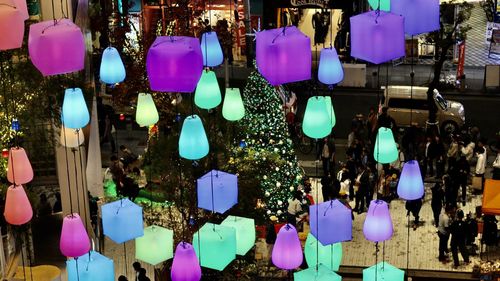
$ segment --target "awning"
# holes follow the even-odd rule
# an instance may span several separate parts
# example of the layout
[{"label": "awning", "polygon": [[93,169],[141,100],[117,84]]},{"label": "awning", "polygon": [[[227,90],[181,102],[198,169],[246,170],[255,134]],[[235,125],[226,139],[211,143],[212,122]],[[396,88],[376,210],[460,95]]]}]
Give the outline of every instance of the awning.
[{"label": "awning", "polygon": [[486,179],[484,189],[483,195],[482,212],[485,214],[500,215],[500,180]]}]

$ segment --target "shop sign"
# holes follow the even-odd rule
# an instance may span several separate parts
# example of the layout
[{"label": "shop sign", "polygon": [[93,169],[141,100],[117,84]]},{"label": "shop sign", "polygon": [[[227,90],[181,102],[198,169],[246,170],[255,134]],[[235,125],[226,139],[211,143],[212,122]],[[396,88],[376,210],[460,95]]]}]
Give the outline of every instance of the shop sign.
[{"label": "shop sign", "polygon": [[458,57],[457,76],[456,75],[457,80],[458,80],[462,78],[464,74],[465,53],[465,41],[463,41],[459,43],[458,48]]},{"label": "shop sign", "polygon": [[294,6],[316,6],[322,8],[327,8],[328,6],[329,0],[290,0],[291,5]]},{"label": "shop sign", "polygon": [[241,49],[242,53],[244,53],[244,51],[246,44],[246,35],[245,16],[244,5],[243,0],[238,0],[237,10],[238,14],[238,18],[236,30],[237,34],[237,44]]}]

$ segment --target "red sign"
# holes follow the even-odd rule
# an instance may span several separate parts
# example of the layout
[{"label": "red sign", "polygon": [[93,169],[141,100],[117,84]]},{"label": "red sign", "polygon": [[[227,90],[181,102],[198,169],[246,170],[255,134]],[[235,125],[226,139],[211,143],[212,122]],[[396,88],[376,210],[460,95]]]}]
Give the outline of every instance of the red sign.
[{"label": "red sign", "polygon": [[465,52],[465,41],[462,41],[458,46],[458,57],[457,76],[457,80],[463,79],[462,78],[464,74]]},{"label": "red sign", "polygon": [[241,49],[241,50],[243,54],[245,49],[246,43],[246,35],[245,16],[245,12],[244,7],[243,0],[238,0],[237,13],[238,11],[238,21],[236,22],[237,26],[236,30],[237,34],[237,44]]}]

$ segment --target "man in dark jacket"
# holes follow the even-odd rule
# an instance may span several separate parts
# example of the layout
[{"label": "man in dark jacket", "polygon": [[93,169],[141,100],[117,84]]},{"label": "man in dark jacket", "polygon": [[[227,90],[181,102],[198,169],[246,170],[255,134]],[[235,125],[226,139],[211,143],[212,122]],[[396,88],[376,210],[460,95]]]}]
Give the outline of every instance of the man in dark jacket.
[{"label": "man in dark jacket", "polygon": [[439,223],[439,217],[443,206],[444,198],[444,191],[442,185],[442,183],[438,182],[433,186],[432,190],[432,194],[431,207],[433,212],[434,222],[435,226],[438,227]]},{"label": "man in dark jacket", "polygon": [[[355,196],[355,207],[352,211],[357,211],[358,214],[364,212],[365,203],[365,199],[369,193],[370,184],[369,183],[369,171],[366,166],[361,166],[361,170],[360,173],[356,179],[356,186],[358,187]],[[370,202],[366,202],[367,208]]]},{"label": "man in dark jacket", "polygon": [[460,251],[465,263],[469,263],[469,256],[466,247],[466,240],[467,224],[463,221],[464,215],[463,210],[458,210],[456,216],[456,220],[452,223],[450,228],[451,230],[451,242],[450,244],[454,263],[454,267],[459,267],[458,251]]},{"label": "man in dark jacket", "polygon": [[456,165],[457,176],[456,181],[457,181],[458,189],[462,188],[461,200],[462,198],[462,204],[465,206],[467,190],[467,186],[468,178],[470,171],[470,167],[469,163],[466,159],[465,156],[461,156],[459,160]]}]

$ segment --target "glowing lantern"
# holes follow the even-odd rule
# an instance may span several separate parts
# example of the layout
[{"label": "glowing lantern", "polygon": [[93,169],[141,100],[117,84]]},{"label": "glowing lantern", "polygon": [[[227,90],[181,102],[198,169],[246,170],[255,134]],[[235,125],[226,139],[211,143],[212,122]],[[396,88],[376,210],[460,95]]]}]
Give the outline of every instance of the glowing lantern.
[{"label": "glowing lantern", "polygon": [[148,127],[157,123],[159,119],[159,115],[151,94],[139,93],[137,102],[136,115],[136,122],[142,127],[146,126]]},{"label": "glowing lantern", "polygon": [[307,263],[309,267],[314,267],[318,263],[326,267],[331,270],[336,271],[338,270],[341,263],[342,257],[342,243],[335,243],[327,246],[319,243],[313,235],[309,233],[306,240],[304,247],[304,252]]},{"label": "glowing lantern", "polygon": [[209,70],[204,71],[198,84],[195,93],[194,101],[197,106],[204,109],[211,109],[216,107],[220,104],[222,99],[221,96],[221,92],[217,80],[216,76],[214,72]]},{"label": "glowing lantern", "polygon": [[397,187],[397,192],[399,197],[408,200],[414,200],[422,198],[424,194],[424,186],[422,176],[419,165],[418,161],[414,160],[410,160],[404,164],[400,178]]},{"label": "glowing lantern", "polygon": [[199,281],[201,278],[201,268],[199,264],[198,259],[192,245],[185,242],[181,242],[177,245],[174,257],[171,270],[171,275],[172,281]]},{"label": "glowing lantern", "polygon": [[325,102],[328,114],[329,118],[330,116],[331,127],[333,128],[336,124],[336,118],[334,109],[331,97],[329,96],[325,96]]},{"label": "glowing lantern", "polygon": [[233,216],[229,216],[220,224],[223,226],[233,227],[236,232],[236,254],[241,255],[245,255],[255,244],[256,239],[255,226],[254,220],[248,218]]},{"label": "glowing lantern", "polygon": [[85,46],[83,35],[79,27],[74,24],[70,19],[62,19],[55,22],[51,20],[30,25],[29,40],[28,38],[29,55],[35,67],[45,76],[71,73],[77,71],[84,69]]},{"label": "glowing lantern", "polygon": [[60,250],[63,255],[67,257],[79,257],[89,252],[90,248],[90,241],[87,232],[79,215],[74,213],[64,217],[63,222],[60,240]]},{"label": "glowing lantern", "polygon": [[201,266],[221,271],[236,258],[236,232],[234,228],[210,223],[205,223],[193,236],[193,246],[200,261]]},{"label": "glowing lantern", "polygon": [[224,58],[222,49],[217,36],[216,32],[212,31],[209,31],[202,34],[201,45],[200,45],[203,57],[203,62],[204,66],[209,67],[215,67],[222,64]]},{"label": "glowing lantern", "polygon": [[363,281],[389,280],[392,281],[401,281],[405,280],[404,275],[404,271],[397,268],[386,262],[382,262],[370,267],[363,270]]},{"label": "glowing lantern", "polygon": [[245,110],[243,102],[241,96],[239,88],[227,88],[224,99],[222,110],[222,114],[225,119],[229,121],[237,121],[243,118],[245,114]]},{"label": "glowing lantern", "polygon": [[23,14],[20,9],[17,8],[14,3],[10,4],[6,4],[0,5],[0,30],[2,30],[2,36],[0,36],[0,51],[21,48],[23,42],[24,34],[24,19]]},{"label": "glowing lantern", "polygon": [[122,199],[101,206],[102,216],[103,233],[116,243],[118,244],[143,236],[144,232],[142,210],[142,208],[127,199]]},{"label": "glowing lantern", "polygon": [[65,262],[67,266],[66,268],[68,276],[68,281],[106,281],[115,280],[114,261],[94,251],[90,251],[89,254],[85,254],[81,256],[76,259],[71,259]]},{"label": "glowing lantern", "polygon": [[179,155],[183,158],[191,160],[196,160],[200,159],[204,157],[208,154],[209,150],[209,145],[208,141],[201,119],[196,115],[192,115],[185,118],[181,131],[179,139]]},{"label": "glowing lantern", "polygon": [[339,200],[333,200],[309,206],[310,225],[310,230],[312,234],[317,239],[324,245],[328,245],[339,242],[352,240],[352,211],[344,205]]},{"label": "glowing lantern", "polygon": [[29,160],[24,149],[20,147],[14,147],[10,149],[8,162],[7,177],[8,181],[13,184],[18,185],[25,184],[33,180],[33,170]]},{"label": "glowing lantern", "polygon": [[372,200],[370,203],[366,218],[363,227],[363,232],[366,239],[370,241],[376,242],[380,242],[385,241],[391,238],[393,233],[393,227],[392,220],[390,215],[389,208],[386,202],[381,200]]},{"label": "glowing lantern", "polygon": [[78,129],[85,127],[90,121],[90,116],[81,88],[71,88],[65,90],[64,98],[61,117],[63,125],[67,128]]},{"label": "glowing lantern", "polygon": [[[391,12],[404,17],[404,21],[405,33],[409,35],[416,35],[434,31],[440,29],[440,0],[394,0],[391,4]],[[425,17],[425,21],[421,19]]]},{"label": "glowing lantern", "polygon": [[233,206],[237,204],[238,198],[238,180],[236,175],[216,170],[212,170],[197,180],[197,185],[198,207],[201,208],[219,213],[224,213]]},{"label": "glowing lantern", "polygon": [[380,6],[380,10],[388,12],[391,10],[391,5],[395,5],[393,4],[399,0],[392,0],[394,1],[388,0],[368,0],[369,6],[372,8],[370,9],[377,10]]},{"label": "glowing lantern", "polygon": [[331,114],[327,111],[328,106],[326,103],[325,97],[321,96],[315,96],[309,98],[307,104],[304,115],[302,127],[303,131],[307,136],[312,138],[319,139],[323,138],[327,136],[331,133],[332,126],[331,125]]},{"label": "glowing lantern", "polygon": [[5,148],[3,149],[2,150],[2,157],[4,158],[8,158],[9,156],[9,150]]},{"label": "glowing lantern", "polygon": [[289,224],[287,224],[279,230],[272,252],[272,261],[275,266],[282,269],[289,270],[295,269],[301,265],[303,261],[303,257],[301,245],[297,232],[294,226]]},{"label": "glowing lantern", "polygon": [[107,84],[116,84],[121,82],[125,80],[126,75],[125,68],[120,56],[116,48],[112,47],[107,47],[102,54],[102,58],[100,68],[100,80]]},{"label": "glowing lantern", "polygon": [[305,35],[295,25],[290,27],[260,31],[256,36],[256,62],[259,72],[268,80],[270,84],[274,86],[286,83],[308,80],[311,78],[311,72],[312,56],[310,38]]},{"label": "glowing lantern", "polygon": [[16,225],[21,225],[26,223],[30,221],[33,215],[33,211],[31,205],[23,187],[20,185],[16,186],[12,185],[7,188],[5,203],[5,208],[4,213],[5,219],[9,224]]},{"label": "glowing lantern", "polygon": [[351,56],[363,60],[376,64],[380,64],[389,61],[405,56],[405,45],[404,22],[404,18],[398,15],[381,11],[379,15],[376,11],[369,12],[357,15],[350,18],[351,28]]},{"label": "glowing lantern", "polygon": [[382,164],[386,164],[394,162],[398,157],[398,150],[391,129],[383,127],[378,129],[378,133],[376,137],[376,140],[373,154],[374,158],[378,163]]},{"label": "glowing lantern", "polygon": [[59,141],[62,146],[70,148],[74,147],[78,147],[84,143],[84,135],[81,131],[69,128],[62,126],[61,128],[60,137]]},{"label": "glowing lantern", "polygon": [[173,257],[173,231],[165,228],[153,225],[148,227],[144,229],[144,235],[135,239],[136,259],[141,260],[153,265],[156,265]]},{"label": "glowing lantern", "polygon": [[159,36],[154,42],[147,53],[146,66],[151,90],[155,91],[174,92],[193,92],[201,76],[203,68],[203,58],[198,38],[178,36]]},{"label": "glowing lantern", "polygon": [[338,56],[336,49],[332,47],[328,48],[321,49],[320,58],[318,72],[318,80],[324,84],[331,85],[340,83],[344,78],[344,73],[343,68]]},{"label": "glowing lantern", "polygon": [[15,4],[16,9],[20,11],[22,16],[23,20],[25,20],[29,19],[29,15],[27,5],[27,1],[25,0],[13,0],[14,6]]},{"label": "glowing lantern", "polygon": [[311,266],[307,269],[300,271],[294,273],[294,280],[297,281],[341,281],[342,277],[337,274],[326,267],[322,265],[319,265],[317,271],[315,266]]}]

